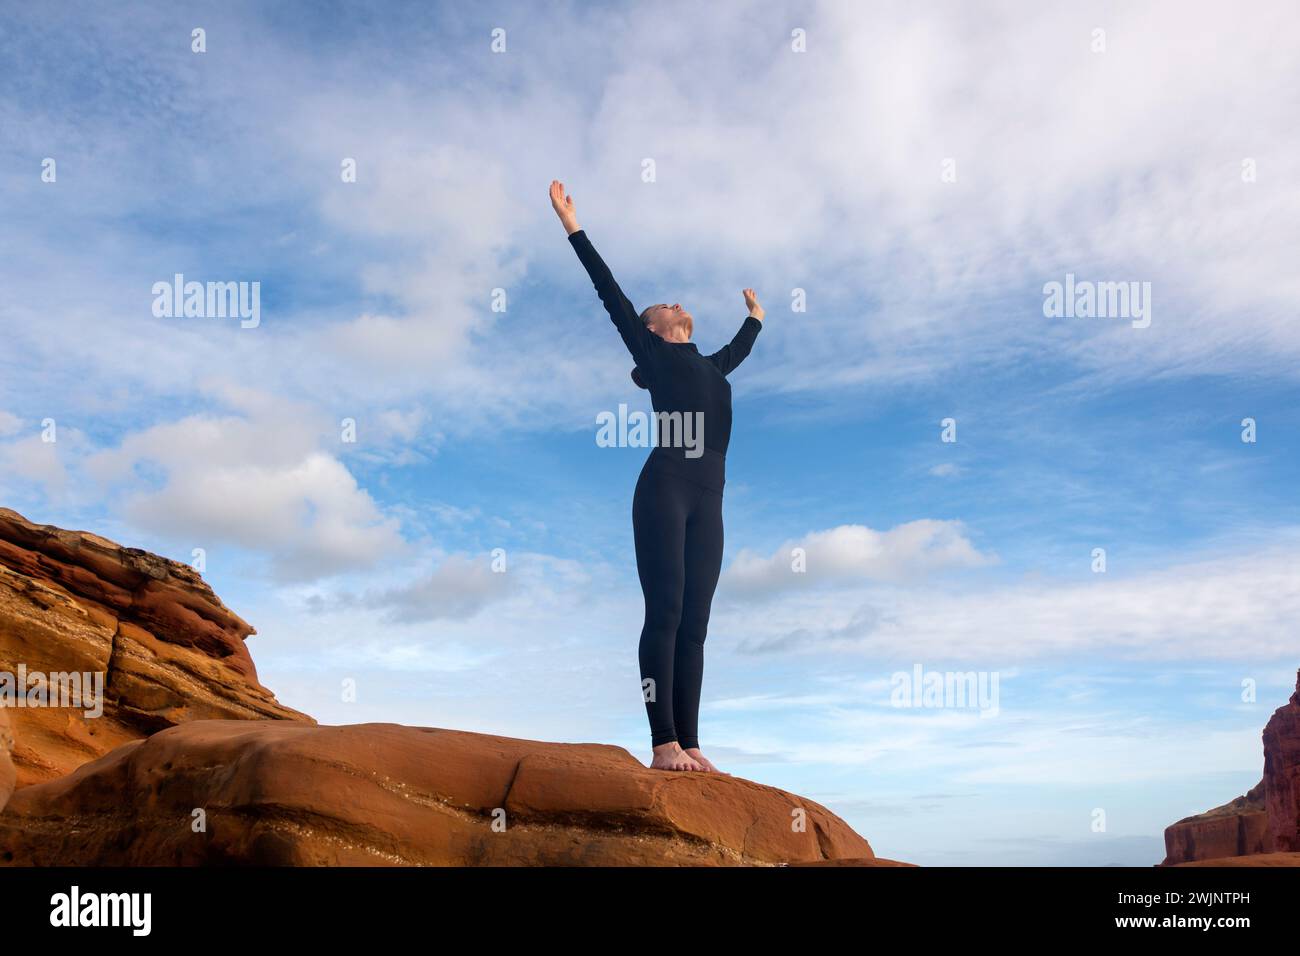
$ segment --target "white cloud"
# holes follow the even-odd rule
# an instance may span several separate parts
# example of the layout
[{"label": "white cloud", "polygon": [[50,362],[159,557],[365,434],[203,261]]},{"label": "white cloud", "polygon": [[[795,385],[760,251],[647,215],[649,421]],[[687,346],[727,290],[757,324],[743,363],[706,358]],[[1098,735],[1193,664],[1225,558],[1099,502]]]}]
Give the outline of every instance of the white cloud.
[{"label": "white cloud", "polygon": [[0,467],[9,475],[37,483],[49,494],[57,494],[68,485],[68,469],[64,465],[59,443],[41,441],[39,436],[31,436],[0,447]]},{"label": "white cloud", "polygon": [[493,571],[489,555],[452,554],[443,560],[433,572],[411,583],[364,594],[360,600],[364,605],[384,611],[394,621],[404,623],[442,619],[470,619],[489,604],[506,597],[513,591],[514,577],[508,573]]},{"label": "white cloud", "polygon": [[[728,590],[749,594],[766,594],[822,582],[900,581],[919,577],[942,569],[982,566],[994,559],[978,551],[968,539],[960,522],[923,519],[902,524],[883,532],[860,525],[845,525],[808,534],[805,538],[785,542],[766,558],[744,549],[736,557],[722,578]],[[797,563],[805,570],[795,570]]]},{"label": "white cloud", "polygon": [[393,438],[408,442],[415,440],[428,417],[426,410],[417,407],[408,409],[387,409],[380,412],[378,418],[382,433]]},{"label": "white cloud", "polygon": [[75,454],[75,447],[81,445],[83,437],[78,431],[62,426],[56,431],[57,441],[45,441],[41,434],[33,434],[0,446],[0,472],[7,478],[16,478],[39,484],[47,495],[58,496],[68,488],[70,479],[65,459],[70,454]]},{"label": "white cloud", "polygon": [[[366,620],[365,626],[350,625],[349,632],[376,631],[375,622],[383,622],[379,632],[416,643],[427,638],[429,630],[421,625],[439,621],[439,636],[462,635],[471,643],[482,634],[482,621],[490,621],[497,649],[509,642],[501,631],[505,621],[531,621],[524,629],[525,640],[534,640],[537,621],[553,621],[563,627],[580,604],[594,617],[598,596],[590,590],[593,569],[606,576],[609,569],[589,567],[586,563],[542,553],[495,549],[491,551],[445,553],[433,550],[405,570],[397,584],[391,568],[376,568],[372,573],[352,576],[348,581],[304,588],[299,597],[303,609],[321,621]],[[431,544],[424,540],[410,549],[417,556]],[[480,612],[491,606],[491,617],[480,618]]]},{"label": "white cloud", "polygon": [[404,550],[397,520],[386,516],[326,444],[339,439],[335,424],[302,408],[251,390],[212,385],[213,395],[245,413],[223,416],[195,415],[130,434],[116,447],[91,455],[86,466],[95,477],[122,488],[124,516],[137,526],[192,547],[210,548],[230,543],[268,555],[279,580],[300,580],[369,567]]},{"label": "white cloud", "polygon": [[1022,585],[988,584],[983,586],[838,589],[828,593],[789,594],[778,604],[733,608],[728,630],[743,635],[739,648],[752,653],[842,651],[915,660],[954,659],[983,661],[990,670],[1016,661],[1071,655],[1105,655],[1107,660],[1275,659],[1295,654],[1294,622],[1300,615],[1300,552],[1291,535],[1279,535],[1278,546],[1250,553],[1207,555],[1196,560],[1125,576],[1082,572],[1079,582],[1043,581]]}]

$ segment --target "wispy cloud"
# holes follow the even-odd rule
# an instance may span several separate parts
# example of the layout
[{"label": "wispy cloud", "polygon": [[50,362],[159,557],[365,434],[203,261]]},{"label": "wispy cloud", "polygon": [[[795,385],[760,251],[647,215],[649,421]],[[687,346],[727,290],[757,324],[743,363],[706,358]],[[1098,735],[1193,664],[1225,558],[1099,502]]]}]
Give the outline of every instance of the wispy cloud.
[{"label": "wispy cloud", "polygon": [[833,590],[792,595],[775,607],[733,609],[740,620],[730,628],[746,635],[738,649],[754,653],[842,651],[911,660],[946,659],[983,661],[988,668],[1003,667],[1009,661],[1105,655],[1107,660],[1160,661],[1275,659],[1294,651],[1293,622],[1300,613],[1300,581],[1294,573],[1300,554],[1293,541],[1255,552],[1225,554],[1128,574],[1091,574],[1083,564],[1078,580],[1036,580],[1021,584],[980,581],[974,584],[893,588],[840,587]]},{"label": "wispy cloud", "polygon": [[725,573],[725,588],[738,593],[772,595],[792,588],[812,586],[826,582],[899,581],[918,578],[942,569],[983,566],[995,559],[979,551],[968,538],[960,522],[919,519],[882,532],[860,525],[846,525],[811,533],[798,540],[784,542],[768,557],[741,550]]}]

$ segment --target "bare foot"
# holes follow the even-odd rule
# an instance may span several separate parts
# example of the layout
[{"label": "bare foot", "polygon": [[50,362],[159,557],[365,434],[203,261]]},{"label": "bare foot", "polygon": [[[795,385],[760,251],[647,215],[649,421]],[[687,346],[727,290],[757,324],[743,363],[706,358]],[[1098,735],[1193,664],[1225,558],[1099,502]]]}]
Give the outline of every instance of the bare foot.
[{"label": "bare foot", "polygon": [[721,771],[704,756],[699,748],[688,748],[682,752],[691,758],[707,772],[718,773],[725,775],[730,775],[729,773]]},{"label": "bare foot", "polygon": [[685,753],[676,741],[654,747],[652,761],[650,768],[654,769],[684,771],[703,771],[705,768]]}]

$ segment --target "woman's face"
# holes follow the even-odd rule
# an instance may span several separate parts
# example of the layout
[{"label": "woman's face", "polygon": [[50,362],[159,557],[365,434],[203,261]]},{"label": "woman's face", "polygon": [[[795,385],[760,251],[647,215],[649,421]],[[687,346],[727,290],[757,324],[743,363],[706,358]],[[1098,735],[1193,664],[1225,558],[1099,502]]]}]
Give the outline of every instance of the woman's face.
[{"label": "woman's face", "polygon": [[667,340],[688,341],[693,331],[693,317],[677,303],[672,304],[658,304],[650,307],[646,312],[646,325],[652,332]]}]

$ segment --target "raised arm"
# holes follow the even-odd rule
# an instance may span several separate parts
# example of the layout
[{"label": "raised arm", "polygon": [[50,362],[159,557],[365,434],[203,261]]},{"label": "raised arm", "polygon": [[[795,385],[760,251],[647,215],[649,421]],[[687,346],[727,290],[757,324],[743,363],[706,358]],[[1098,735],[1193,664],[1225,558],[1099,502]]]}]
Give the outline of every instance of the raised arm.
[{"label": "raised arm", "polygon": [[565,228],[570,242],[592,281],[601,301],[629,351],[640,367],[645,367],[650,353],[659,340],[643,323],[633,305],[622,291],[608,267],[592,245],[584,230],[578,224],[572,197],[566,195],[562,183],[553,180],[550,189],[552,205]]},{"label": "raised arm", "polygon": [[743,293],[746,302],[749,307],[749,314],[730,343],[708,357],[725,377],[747,357],[762,326],[764,311],[757,301],[752,289],[745,289]]}]

